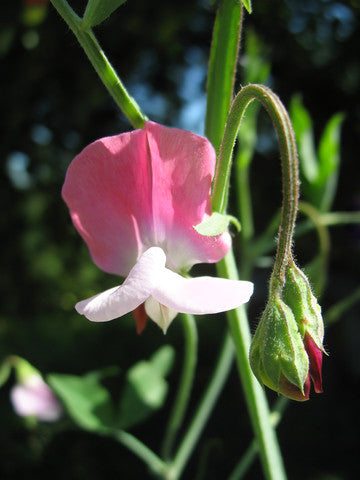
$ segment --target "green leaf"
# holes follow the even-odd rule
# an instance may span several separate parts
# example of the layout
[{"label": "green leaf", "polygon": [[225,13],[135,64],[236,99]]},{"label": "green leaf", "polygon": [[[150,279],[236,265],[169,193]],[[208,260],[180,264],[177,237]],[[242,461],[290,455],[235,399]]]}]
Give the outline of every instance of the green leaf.
[{"label": "green leaf", "polygon": [[157,371],[160,376],[166,377],[170,372],[172,368],[174,360],[175,354],[174,348],[169,345],[165,345],[155,352],[150,359],[153,366]]},{"label": "green leaf", "polygon": [[336,192],[339,168],[340,164],[340,141],[341,127],[345,116],[341,113],[337,113],[329,120],[324,130],[320,141],[318,150],[319,168],[318,185],[323,187],[319,208],[323,211],[327,211],[331,208]]},{"label": "green leaf", "polygon": [[227,230],[229,223],[233,223],[239,232],[241,228],[239,222],[234,216],[221,214],[217,212],[213,212],[212,215],[204,220],[199,224],[193,227],[200,235],[207,236],[215,236],[220,235]]},{"label": "green leaf", "polygon": [[126,379],[126,383],[120,399],[119,420],[119,424],[122,429],[127,429],[145,420],[155,411],[162,407],[165,401],[168,388],[167,383],[159,373],[158,369],[151,362],[141,361],[134,366],[127,372]]},{"label": "green leaf", "polygon": [[155,352],[150,359],[150,361],[140,361],[127,371],[126,382],[120,399],[119,412],[119,424],[122,429],[126,429],[145,420],[157,410],[161,408],[165,401],[168,389],[168,385],[164,378],[168,374],[172,367],[175,353],[173,347],[166,345]]},{"label": "green leaf", "polygon": [[95,26],[100,24],[114,12],[117,8],[123,4],[127,0],[89,0],[83,18],[83,26],[87,28]]},{"label": "green leaf", "polygon": [[252,12],[252,4],[251,0],[242,0],[242,2],[245,8],[248,12],[250,15]]},{"label": "green leaf", "polygon": [[312,120],[310,116],[303,104],[300,96],[294,96],[291,102],[290,109],[290,114],[298,145],[300,165],[301,172],[306,180],[310,183],[314,182],[318,176],[318,165],[315,150]]},{"label": "green leaf", "polygon": [[325,127],[319,145],[317,155],[315,151],[312,122],[309,114],[303,105],[299,97],[294,97],[292,101],[290,110],[299,150],[300,169],[302,177],[302,184],[305,197],[317,208],[321,211],[328,211],[332,205],[336,191],[338,174],[340,159],[340,132],[342,123],[344,119],[344,115],[340,113],[335,114],[329,121]]},{"label": "green leaf", "polygon": [[[245,84],[252,83],[264,84],[266,81],[270,73],[271,66],[270,62],[266,61],[268,47],[262,42],[254,31],[250,29],[247,33],[246,40],[244,62],[244,66],[243,81]],[[246,117],[249,116],[247,112]]]},{"label": "green leaf", "polygon": [[95,372],[91,372],[83,376],[59,374],[51,374],[47,376],[48,383],[63,403],[69,415],[76,424],[83,429],[100,433],[113,426],[114,420],[114,407],[109,392],[100,382],[99,375]]}]

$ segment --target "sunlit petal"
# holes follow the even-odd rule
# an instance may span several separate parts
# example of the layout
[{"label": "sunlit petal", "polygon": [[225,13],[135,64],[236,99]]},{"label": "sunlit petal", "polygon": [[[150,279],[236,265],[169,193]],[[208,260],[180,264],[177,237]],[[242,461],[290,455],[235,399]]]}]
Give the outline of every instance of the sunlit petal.
[{"label": "sunlit petal", "polygon": [[134,310],[146,300],[162,277],[166,260],[163,250],[157,247],[152,247],[145,252],[139,259],[122,285],[110,289],[81,302],[77,303],[76,310],[81,314],[85,315],[90,321],[101,322],[112,320]]},{"label": "sunlit petal", "polygon": [[216,313],[233,309],[247,302],[250,298],[253,292],[253,283],[245,281],[237,281],[207,276],[195,278],[187,279],[173,272],[168,269],[164,269],[161,280],[153,290],[152,295],[159,303],[164,305],[177,312],[193,314],[203,314]]}]

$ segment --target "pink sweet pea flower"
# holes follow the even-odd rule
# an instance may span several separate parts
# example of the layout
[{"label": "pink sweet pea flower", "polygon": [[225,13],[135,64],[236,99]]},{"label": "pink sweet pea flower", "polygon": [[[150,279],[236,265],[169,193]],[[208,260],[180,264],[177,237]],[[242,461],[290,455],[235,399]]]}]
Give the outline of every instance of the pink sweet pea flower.
[{"label": "pink sweet pea flower", "polygon": [[135,310],[143,322],[142,306],[145,302],[146,314],[162,328],[164,333],[178,312],[196,314],[215,313],[232,309],[248,301],[253,291],[253,283],[206,277],[189,279],[182,276],[195,264],[203,262],[214,263],[223,258],[230,248],[231,240],[227,231],[216,237],[208,237],[198,234],[194,227],[211,214],[211,186],[215,165],[215,152],[209,141],[205,138],[183,130],[165,127],[152,122],[145,122],[145,128],[98,140],[88,146],[73,160],[68,169],[62,192],[63,197],[69,208],[74,225],[87,244],[94,262],[106,272],[126,277],[123,284],[78,303],[75,309],[92,321],[108,321]]},{"label": "pink sweet pea flower", "polygon": [[10,396],[13,407],[16,413],[20,416],[33,416],[42,421],[52,422],[57,420],[60,418],[62,411],[62,407],[50,388],[42,379],[40,375],[32,374],[11,389]]}]

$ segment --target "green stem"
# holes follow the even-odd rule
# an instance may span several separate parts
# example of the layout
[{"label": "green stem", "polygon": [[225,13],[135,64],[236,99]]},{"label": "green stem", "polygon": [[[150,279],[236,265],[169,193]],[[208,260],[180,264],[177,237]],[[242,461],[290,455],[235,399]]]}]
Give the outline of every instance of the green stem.
[{"label": "green stem", "polygon": [[278,136],[282,169],[283,184],[283,194],[282,215],[279,233],[278,245],[273,272],[270,282],[270,290],[274,291],[284,282],[286,265],[291,257],[291,244],[297,209],[299,191],[298,164],[295,137],[288,114],[280,100],[270,89],[264,86],[254,84],[242,88],[235,98],[230,111],[218,159],[213,188],[213,209],[223,214],[226,209],[231,167],[232,154],[238,130],[246,109],[252,101],[257,100],[264,106],[270,116]]},{"label": "green stem", "polygon": [[61,16],[73,32],[100,78],[114,100],[134,128],[142,128],[144,123],[147,119],[134,99],[129,94],[101,48],[91,29],[86,26],[81,19],[71,8],[65,0],[51,0],[51,2]]},{"label": "green stem", "polygon": [[175,480],[179,479],[186,465],[189,458],[194,451],[195,446],[198,441],[201,434],[228,377],[234,356],[233,344],[230,335],[226,334],[215,369],[209,384],[204,394],[197,410],[192,420],[189,428],[184,436],[172,463],[167,478],[169,480]]},{"label": "green stem", "polygon": [[[244,392],[246,402],[259,450],[264,473],[268,480],[284,480],[286,477],[281,454],[275,430],[271,425],[270,414],[264,390],[256,379],[251,370],[249,362],[249,352],[251,337],[245,306],[240,307],[240,308],[227,312],[229,326],[234,343],[238,369]],[[237,269],[232,251],[230,251],[224,259],[217,264],[218,276],[238,280]]]},{"label": "green stem", "polygon": [[[258,446],[255,438],[251,443],[241,459],[240,460],[227,480],[240,480],[245,475],[255,459],[257,455],[258,451]],[[288,399],[284,397],[280,397],[276,402],[275,406],[272,411],[270,415],[270,421],[272,426],[276,428],[281,421],[283,412],[289,403]]]},{"label": "green stem", "polygon": [[173,408],[164,438],[163,447],[163,458],[168,459],[170,456],[176,436],[182,424],[189,401],[192,388],[197,360],[197,348],[198,340],[196,324],[194,317],[191,315],[183,314],[182,316],[185,336],[185,342],[184,363],[181,377]]},{"label": "green stem", "polygon": [[249,279],[251,274],[254,258],[249,254],[254,233],[254,228],[250,190],[249,173],[249,163],[242,162],[238,151],[236,165],[236,187],[239,219],[241,226],[241,271],[243,279]]},{"label": "green stem", "polygon": [[227,117],[233,97],[233,90],[241,32],[242,16],[242,2],[234,0],[221,0],[217,13],[214,27],[212,43],[210,54],[207,84],[207,107],[205,123],[205,133],[207,137],[213,145],[216,151],[219,149],[224,130]]},{"label": "green stem", "polygon": [[322,213],[320,216],[321,223],[326,226],[332,226],[350,224],[356,224],[360,223],[360,210],[355,212],[334,212]]},{"label": "green stem", "polygon": [[158,475],[164,476],[168,468],[167,464],[163,461],[151,450],[144,444],[134,436],[122,430],[118,430],[114,431],[110,431],[110,435],[118,441],[129,450],[133,453],[145,463],[149,468],[153,474]]}]

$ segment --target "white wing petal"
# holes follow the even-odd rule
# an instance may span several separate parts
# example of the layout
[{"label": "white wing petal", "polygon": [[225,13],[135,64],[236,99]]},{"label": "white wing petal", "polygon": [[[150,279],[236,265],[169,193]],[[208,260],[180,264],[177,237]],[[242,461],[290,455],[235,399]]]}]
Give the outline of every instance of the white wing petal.
[{"label": "white wing petal", "polygon": [[101,322],[112,320],[130,312],[140,305],[150,296],[152,291],[162,277],[165,266],[166,259],[165,254],[161,248],[156,247],[152,247],[143,254],[132,269],[122,285],[117,287],[112,288],[76,304],[76,310],[81,314],[85,315],[90,321]]},{"label": "white wing petal", "polygon": [[152,291],[152,295],[159,303],[164,305],[177,312],[193,314],[203,314],[216,313],[231,310],[247,302],[250,298],[253,292],[253,283],[245,281],[238,281],[206,276],[202,277],[187,279],[165,268],[160,281]]}]

